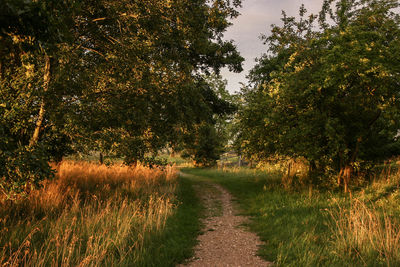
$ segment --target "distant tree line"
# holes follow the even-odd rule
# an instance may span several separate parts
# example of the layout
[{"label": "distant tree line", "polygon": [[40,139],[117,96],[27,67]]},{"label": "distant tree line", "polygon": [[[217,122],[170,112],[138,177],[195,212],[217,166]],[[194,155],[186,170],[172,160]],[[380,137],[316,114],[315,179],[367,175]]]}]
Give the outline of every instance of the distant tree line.
[{"label": "distant tree line", "polygon": [[241,72],[243,58],[239,55],[233,42],[222,40],[223,33],[230,24],[229,20],[239,15],[235,9],[241,5],[240,0],[156,0],[152,1],[132,0],[113,1],[109,0],[2,0],[0,12],[0,190],[9,197],[28,192],[46,178],[53,175],[48,161],[59,161],[66,155],[77,152],[99,151],[105,153],[113,153],[125,159],[126,164],[133,164],[155,154],[164,147],[185,149],[200,164],[206,165],[215,162],[215,156],[203,155],[217,151],[198,152],[205,140],[215,140],[217,119],[235,111],[233,105],[221,96],[205,78],[205,74],[216,73],[223,67],[227,67],[232,71]]},{"label": "distant tree line", "polygon": [[242,90],[240,110],[238,115],[236,149],[251,159],[258,160],[266,160],[274,158],[302,158],[308,161],[311,176],[317,180],[330,175],[336,175],[339,183],[343,182],[346,191],[353,173],[365,171],[375,164],[400,153],[400,27],[399,4],[398,0],[324,0],[321,12],[317,15],[308,15],[304,5],[300,9],[298,20],[283,13],[283,26],[273,25],[271,35],[263,37],[263,41],[268,45],[268,52],[261,57],[249,75],[250,84]]}]

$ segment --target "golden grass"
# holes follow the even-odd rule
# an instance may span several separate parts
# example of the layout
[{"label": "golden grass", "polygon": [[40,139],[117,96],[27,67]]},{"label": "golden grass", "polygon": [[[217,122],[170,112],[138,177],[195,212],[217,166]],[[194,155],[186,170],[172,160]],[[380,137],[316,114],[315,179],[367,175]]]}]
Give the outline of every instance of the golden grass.
[{"label": "golden grass", "polygon": [[342,206],[335,212],[330,212],[333,219],[331,227],[333,234],[337,256],[354,256],[365,262],[371,261],[372,257],[374,260],[384,262],[386,266],[398,266],[400,263],[400,226],[399,222],[387,213],[376,206],[372,204],[368,205],[358,199],[352,199],[349,209]]},{"label": "golden grass", "polygon": [[44,183],[43,188],[32,192],[28,198],[15,202],[1,200],[0,215],[0,263],[4,266],[76,266],[119,265],[134,264],[142,260],[143,252],[150,237],[162,231],[167,218],[174,212],[174,195],[176,187],[176,174],[173,168],[159,169],[150,169],[140,166],[133,168],[126,166],[101,166],[91,163],[66,161],[57,167],[56,179]]}]

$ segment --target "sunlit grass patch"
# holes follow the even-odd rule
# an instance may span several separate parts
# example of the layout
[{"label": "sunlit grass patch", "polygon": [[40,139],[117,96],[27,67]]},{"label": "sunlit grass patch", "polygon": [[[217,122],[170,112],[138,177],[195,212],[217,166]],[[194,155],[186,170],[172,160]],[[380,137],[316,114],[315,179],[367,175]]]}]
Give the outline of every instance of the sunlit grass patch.
[{"label": "sunlit grass patch", "polygon": [[57,167],[57,175],[54,180],[45,182],[42,189],[31,192],[28,198],[13,202],[2,200],[0,211],[0,261],[2,265],[9,266],[28,265],[35,266],[62,265],[66,266],[121,265],[130,265],[142,262],[150,244],[149,240],[155,236],[161,234],[169,217],[175,212],[177,203],[176,199],[177,177],[175,170],[169,167],[162,169],[150,169],[140,166],[134,168],[120,165],[107,166],[84,162],[77,162],[67,161]]},{"label": "sunlit grass patch", "polygon": [[314,189],[311,194],[307,186],[288,189],[282,182],[282,174],[249,169],[226,168],[221,170],[193,169],[183,169],[184,172],[190,173],[221,184],[231,192],[240,204],[243,213],[252,217],[250,224],[251,229],[258,233],[265,244],[260,247],[259,254],[269,261],[274,261],[276,266],[396,266],[400,265],[399,257],[400,253],[400,209],[398,204],[400,199],[400,174],[392,173],[390,177],[386,175],[379,177],[374,181],[353,190],[352,195],[343,193],[339,190],[331,190],[322,188]]},{"label": "sunlit grass patch", "polygon": [[339,206],[338,211],[332,212],[333,221],[331,224],[331,229],[334,235],[333,243],[335,252],[339,256],[343,257],[356,258],[366,264],[372,262],[383,265],[390,266],[400,266],[400,226],[398,218],[394,218],[371,203],[367,204],[357,199],[353,199],[349,207],[343,206]]}]

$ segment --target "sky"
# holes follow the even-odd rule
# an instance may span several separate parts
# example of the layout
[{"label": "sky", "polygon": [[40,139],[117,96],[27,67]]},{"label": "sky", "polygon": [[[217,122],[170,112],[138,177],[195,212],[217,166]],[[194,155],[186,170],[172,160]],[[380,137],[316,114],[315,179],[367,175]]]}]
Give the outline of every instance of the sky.
[{"label": "sky", "polygon": [[225,40],[234,40],[240,53],[246,59],[243,66],[244,70],[242,73],[232,73],[225,69],[221,70],[221,74],[228,82],[227,89],[232,93],[240,90],[240,82],[247,84],[246,76],[249,71],[255,64],[255,58],[260,57],[263,53],[267,52],[267,46],[263,44],[259,37],[262,34],[270,35],[271,24],[281,25],[282,9],[286,12],[288,16],[297,16],[299,8],[303,3],[309,13],[318,13],[322,5],[323,0],[242,0],[242,7],[238,10],[241,14],[239,17],[232,21],[233,25],[228,29],[225,35]]}]

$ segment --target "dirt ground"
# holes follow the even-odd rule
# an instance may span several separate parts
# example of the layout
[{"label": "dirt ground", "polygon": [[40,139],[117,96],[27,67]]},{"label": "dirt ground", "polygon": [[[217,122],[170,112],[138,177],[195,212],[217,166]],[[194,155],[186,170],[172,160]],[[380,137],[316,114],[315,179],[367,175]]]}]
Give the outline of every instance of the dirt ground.
[{"label": "dirt ground", "polygon": [[203,234],[198,237],[199,244],[195,247],[195,255],[187,264],[179,266],[219,266],[272,266],[274,263],[265,261],[256,255],[258,246],[262,244],[257,235],[246,230],[242,225],[248,218],[241,216],[237,216],[232,201],[232,197],[228,191],[219,185],[207,182],[195,186],[198,195],[203,202],[206,210],[206,217],[203,222],[204,224]]}]

